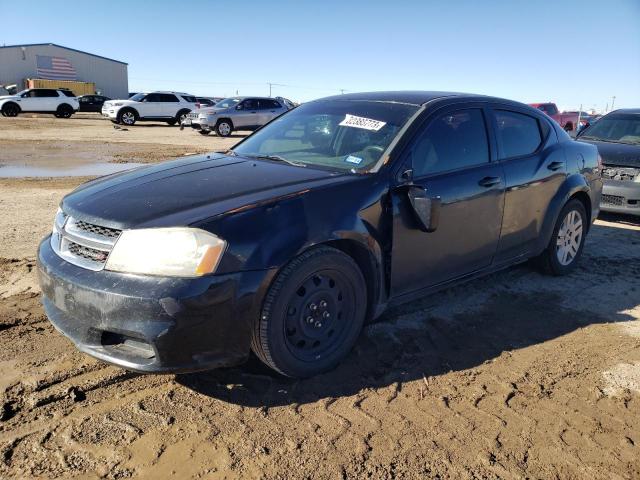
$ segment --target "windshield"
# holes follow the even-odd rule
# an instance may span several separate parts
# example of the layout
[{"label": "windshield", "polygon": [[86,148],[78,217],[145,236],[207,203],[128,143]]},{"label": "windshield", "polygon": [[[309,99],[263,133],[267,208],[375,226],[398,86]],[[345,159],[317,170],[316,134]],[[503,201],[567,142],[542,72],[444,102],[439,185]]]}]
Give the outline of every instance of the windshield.
[{"label": "windshield", "polygon": [[146,94],[144,93],[137,93],[129,98],[129,100],[139,102],[143,100],[146,96]]},{"label": "windshield", "polygon": [[343,171],[365,171],[374,166],[400,130],[417,110],[418,106],[386,102],[328,100],[307,103],[276,119],[234,148],[235,154],[253,157],[270,156],[296,164],[321,166]]},{"label": "windshield", "polygon": [[628,114],[616,114],[603,117],[586,129],[580,137],[582,139],[587,139],[614,142],[619,143],[640,144],[640,115]]},{"label": "windshield", "polygon": [[29,91],[29,89],[24,89],[26,90],[23,90],[14,94],[16,96],[20,96]]},{"label": "windshield", "polygon": [[222,100],[215,104],[216,109],[217,108],[230,108],[234,106],[239,103],[242,100],[238,98],[228,98]]}]

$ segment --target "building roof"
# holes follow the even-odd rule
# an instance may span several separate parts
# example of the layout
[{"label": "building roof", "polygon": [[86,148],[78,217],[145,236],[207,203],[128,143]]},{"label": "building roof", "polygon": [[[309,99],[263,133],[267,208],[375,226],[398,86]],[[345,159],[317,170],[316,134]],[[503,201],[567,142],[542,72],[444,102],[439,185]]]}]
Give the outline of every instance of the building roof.
[{"label": "building roof", "polygon": [[52,46],[83,54],[110,61],[126,65],[128,65],[128,63],[106,57],[94,54],[80,50],[67,47],[58,44],[52,43],[36,43],[32,44],[8,45],[0,46],[0,49],[5,48],[18,48],[22,47],[45,46]]}]

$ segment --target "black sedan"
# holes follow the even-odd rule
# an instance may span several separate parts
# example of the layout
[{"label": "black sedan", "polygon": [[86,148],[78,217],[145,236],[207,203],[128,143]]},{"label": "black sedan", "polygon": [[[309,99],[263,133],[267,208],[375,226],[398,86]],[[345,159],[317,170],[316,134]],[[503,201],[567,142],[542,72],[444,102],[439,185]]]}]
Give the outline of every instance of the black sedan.
[{"label": "black sedan", "polygon": [[111,98],[105,96],[99,95],[86,95],[78,97],[80,107],[79,112],[101,112],[102,108],[105,101],[111,100]]},{"label": "black sedan", "polygon": [[591,143],[597,147],[602,158],[603,168],[603,192],[601,204],[601,209],[605,211],[640,216],[640,109],[621,109],[609,113],[587,128],[581,131],[577,136],[580,141]]},{"label": "black sedan", "polygon": [[579,259],[589,227],[598,213],[601,185],[596,147],[574,141],[542,112],[522,104],[491,97],[435,92],[391,92],[343,95],[306,103],[269,123],[229,151],[174,161],[90,181],[62,199],[52,233],[39,245],[38,264],[45,310],[52,323],[84,352],[128,369],[144,372],[193,371],[241,363],[253,351],[265,364],[290,377],[306,377],[333,368],[352,348],[364,323],[378,317],[385,308],[535,257],[548,273],[559,275],[572,271]]}]

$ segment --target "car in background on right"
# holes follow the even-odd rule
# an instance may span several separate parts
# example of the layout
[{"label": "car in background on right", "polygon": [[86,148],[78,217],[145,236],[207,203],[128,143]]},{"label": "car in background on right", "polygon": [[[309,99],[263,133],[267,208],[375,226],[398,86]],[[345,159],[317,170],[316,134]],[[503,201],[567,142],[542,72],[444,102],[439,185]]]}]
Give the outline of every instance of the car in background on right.
[{"label": "car in background on right", "polygon": [[622,109],[613,111],[602,117],[596,122],[578,133],[577,140],[595,145],[598,149],[603,165],[602,171],[603,189],[600,206],[602,211],[635,215],[640,217],[640,108]]},{"label": "car in background on right", "polygon": [[579,118],[579,114],[577,111],[560,113],[558,108],[555,103],[548,102],[546,103],[533,103],[529,105],[545,113],[559,124],[566,132],[572,132],[575,130],[579,131],[588,125],[588,119]]}]

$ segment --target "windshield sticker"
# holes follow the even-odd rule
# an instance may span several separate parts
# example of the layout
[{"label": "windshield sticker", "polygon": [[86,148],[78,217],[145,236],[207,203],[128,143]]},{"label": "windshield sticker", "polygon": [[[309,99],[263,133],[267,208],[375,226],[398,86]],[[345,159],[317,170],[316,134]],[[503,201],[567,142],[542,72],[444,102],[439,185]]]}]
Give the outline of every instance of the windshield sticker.
[{"label": "windshield sticker", "polygon": [[362,158],[350,155],[346,157],[344,161],[350,163],[357,164],[357,165],[361,163],[363,159]]},{"label": "windshield sticker", "polygon": [[344,126],[364,129],[374,131],[378,131],[387,124],[384,122],[376,120],[363,117],[353,116],[355,115],[346,114],[344,120],[338,125]]}]

